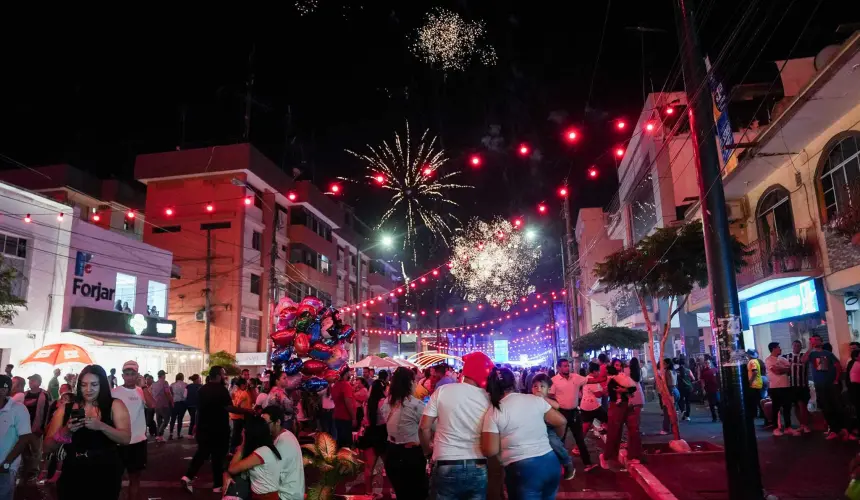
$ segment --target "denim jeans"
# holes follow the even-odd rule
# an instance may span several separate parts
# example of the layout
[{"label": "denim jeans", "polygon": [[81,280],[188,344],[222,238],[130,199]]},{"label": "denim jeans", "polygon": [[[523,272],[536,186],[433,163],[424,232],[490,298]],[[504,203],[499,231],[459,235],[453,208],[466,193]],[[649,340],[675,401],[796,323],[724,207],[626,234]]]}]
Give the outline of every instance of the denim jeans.
[{"label": "denim jeans", "polygon": [[547,454],[514,462],[505,467],[505,482],[509,500],[551,500],[555,499],[559,487],[561,476],[556,457],[554,453]]},{"label": "denim jeans", "polygon": [[[662,427],[664,432],[671,432],[671,424],[668,410],[663,406],[661,398],[660,403],[663,410],[663,423]],[[677,387],[669,387],[669,391],[672,396],[674,401],[674,405],[677,412],[680,394]]]},{"label": "denim jeans", "polygon": [[169,425],[169,434],[172,436],[174,432],[174,426],[178,423],[177,433],[177,437],[181,437],[181,433],[185,414],[187,408],[185,401],[175,402],[171,415]]},{"label": "denim jeans", "polygon": [[431,488],[437,500],[485,500],[487,487],[487,463],[483,464],[451,465],[435,465],[431,477]]},{"label": "denim jeans", "polygon": [[6,473],[0,473],[0,499],[9,500],[13,500],[15,491],[17,473],[17,469],[11,469]]},{"label": "denim jeans", "polygon": [[567,450],[562,440],[555,431],[554,428],[548,426],[547,431],[550,445],[559,462],[564,466],[572,466],[573,462],[571,456]]}]

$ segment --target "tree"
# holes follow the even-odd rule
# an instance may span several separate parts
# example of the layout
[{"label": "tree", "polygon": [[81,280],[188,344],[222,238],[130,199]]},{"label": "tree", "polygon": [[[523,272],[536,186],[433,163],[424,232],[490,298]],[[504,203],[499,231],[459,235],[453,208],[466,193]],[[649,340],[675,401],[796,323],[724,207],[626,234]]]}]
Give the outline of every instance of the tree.
[{"label": "tree", "polygon": [[209,366],[201,372],[204,376],[208,376],[211,367],[217,365],[224,368],[228,376],[238,376],[241,372],[237,365],[237,361],[234,355],[222,350],[210,355]]},{"label": "tree", "polygon": [[[694,286],[705,288],[709,284],[702,224],[697,221],[658,229],[652,234],[642,239],[634,246],[623,249],[609,256],[595,267],[595,275],[608,290],[616,290],[635,294],[644,317],[649,343],[648,356],[654,370],[656,387],[668,412],[675,441],[680,439],[678,421],[673,399],[664,378],[659,370],[655,352],[657,346],[664,346],[669,334],[672,319],[683,309]],[[650,297],[667,300],[670,313],[664,324],[659,343],[655,336],[654,326],[647,310],[645,298]],[[736,273],[745,265],[744,257],[751,254],[736,238],[732,237],[732,246]]]},{"label": "tree", "polygon": [[18,271],[11,267],[5,265],[2,256],[0,256],[0,324],[7,325],[11,324],[18,313],[18,308],[22,307],[26,308],[27,301],[13,294],[12,287],[13,283],[18,273]]},{"label": "tree", "polygon": [[572,345],[573,349],[580,352],[602,350],[604,346],[610,346],[618,348],[636,349],[639,348],[648,341],[648,334],[644,331],[625,327],[609,326],[602,322],[594,325],[592,331],[575,339]]}]

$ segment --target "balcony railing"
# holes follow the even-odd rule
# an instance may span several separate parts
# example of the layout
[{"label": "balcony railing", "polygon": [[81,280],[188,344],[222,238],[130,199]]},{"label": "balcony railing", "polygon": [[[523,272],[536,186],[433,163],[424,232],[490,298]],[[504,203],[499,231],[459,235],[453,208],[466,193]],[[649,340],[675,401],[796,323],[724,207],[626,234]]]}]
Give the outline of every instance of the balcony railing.
[{"label": "balcony railing", "polygon": [[810,249],[810,255],[802,257],[792,256],[784,256],[775,251],[780,245],[780,237],[773,233],[750,243],[745,247],[753,253],[745,258],[747,265],[737,274],[737,282],[738,288],[746,287],[771,276],[780,274],[815,270],[820,268],[821,264],[820,253],[814,228],[797,229],[797,239]]}]

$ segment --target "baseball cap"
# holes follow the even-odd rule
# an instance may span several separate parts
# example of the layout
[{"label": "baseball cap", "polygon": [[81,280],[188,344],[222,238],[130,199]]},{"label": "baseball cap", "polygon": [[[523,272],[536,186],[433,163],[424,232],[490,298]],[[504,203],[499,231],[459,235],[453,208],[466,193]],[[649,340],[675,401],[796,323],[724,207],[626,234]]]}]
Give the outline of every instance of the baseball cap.
[{"label": "baseball cap", "polygon": [[488,377],[494,366],[492,360],[485,354],[481,352],[472,352],[462,357],[464,363],[462,375],[475,381],[479,387],[485,389]]},{"label": "baseball cap", "polygon": [[38,380],[39,383],[43,382],[42,381],[42,377],[38,374],[33,374],[26,378],[29,380]]},{"label": "baseball cap", "polygon": [[6,375],[0,375],[0,389],[4,388],[6,389],[10,389],[12,384],[12,379]]},{"label": "baseball cap", "polygon": [[133,360],[130,360],[125,362],[122,368],[122,371],[125,371],[127,369],[133,369],[134,371],[139,373],[139,366],[137,362]]}]

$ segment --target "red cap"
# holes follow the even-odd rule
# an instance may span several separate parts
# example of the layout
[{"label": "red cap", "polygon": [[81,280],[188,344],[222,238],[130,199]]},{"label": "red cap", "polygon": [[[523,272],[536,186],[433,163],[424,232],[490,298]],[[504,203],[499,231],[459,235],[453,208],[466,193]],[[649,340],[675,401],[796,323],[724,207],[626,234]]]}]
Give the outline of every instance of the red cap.
[{"label": "red cap", "polygon": [[464,365],[462,372],[462,376],[472,379],[480,388],[486,388],[488,377],[494,367],[493,361],[485,354],[481,352],[472,352],[462,357]]}]

